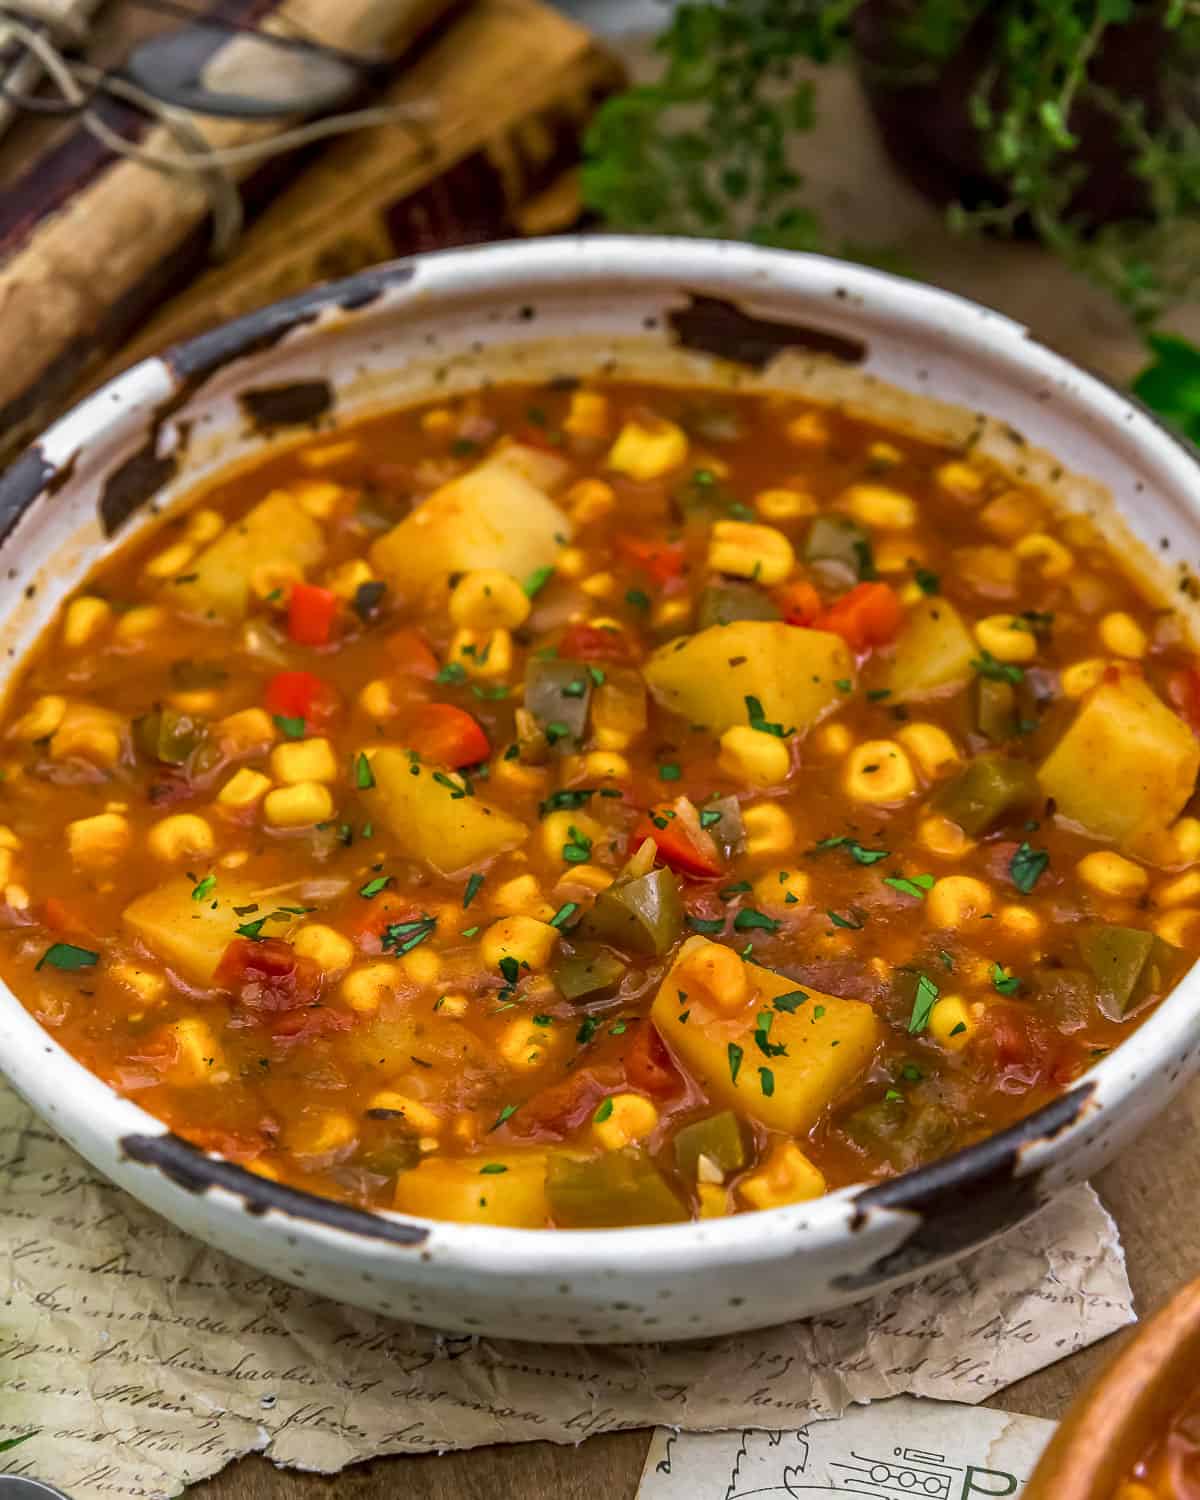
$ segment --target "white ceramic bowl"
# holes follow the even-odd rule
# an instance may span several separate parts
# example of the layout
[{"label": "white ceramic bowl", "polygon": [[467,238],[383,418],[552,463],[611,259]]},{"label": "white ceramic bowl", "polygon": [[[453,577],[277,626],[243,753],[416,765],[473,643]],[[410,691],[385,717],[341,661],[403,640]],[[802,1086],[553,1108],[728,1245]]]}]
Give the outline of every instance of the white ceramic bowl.
[{"label": "white ceramic bowl", "polygon": [[[495,378],[623,370],[671,380],[792,388],[853,404],[931,434],[976,443],[1098,518],[1124,547],[1129,541],[1111,500],[1150,549],[1145,565],[1164,587],[1179,586],[1179,559],[1200,554],[1200,471],[1194,454],[1128,399],[1054,355],[1007,318],[928,287],[831,260],[697,241],[579,238],[469,249],[386,266],[276,305],[136,366],[66,415],[0,481],[0,570],[12,599],[1,641],[13,659],[118,533],[138,530],[198,480],[262,445],[260,426],[348,415]],[[645,1340],[718,1334],[830,1309],[954,1259],[1034,1213],[1051,1195],[1094,1172],[1168,1100],[1197,1064],[1197,980],[1191,975],[1128,1040],[1061,1099],[1001,1134],[933,1165],[870,1188],[847,1188],[807,1204],[694,1224],[599,1231],[542,1232],[429,1222],[357,1210],[274,1184],[189,1146],[78,1065],[7,991],[0,990],[0,1066],[26,1099],[91,1163],[189,1232],[271,1273],[364,1307],[448,1329],[556,1341]]]}]

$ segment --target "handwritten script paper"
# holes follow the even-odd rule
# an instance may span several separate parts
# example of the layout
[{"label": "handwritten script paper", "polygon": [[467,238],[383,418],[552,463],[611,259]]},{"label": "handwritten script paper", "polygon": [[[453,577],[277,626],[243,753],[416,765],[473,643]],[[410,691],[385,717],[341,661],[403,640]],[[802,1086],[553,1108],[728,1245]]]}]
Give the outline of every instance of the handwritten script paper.
[{"label": "handwritten script paper", "polygon": [[750,1431],[698,1434],[655,1431],[636,1500],[738,1500],[751,1496],[801,1497],[808,1494],[840,1493],[880,1500],[919,1495],[927,1500],[979,1500],[1020,1495],[1056,1425],[1042,1419],[986,1409],[969,1410],[956,1403],[930,1403],[899,1396],[893,1400],[851,1409],[838,1420],[810,1424],[795,1431]]},{"label": "handwritten script paper", "polygon": [[96,1174],[0,1086],[0,1438],[36,1429],[38,1435],[7,1455],[10,1472],[38,1475],[78,1497],[171,1495],[248,1451],[262,1451],[275,1462],[327,1472],[371,1456],[537,1439],[574,1443],[596,1432],[651,1425],[706,1429],[786,1428],[904,1392],[972,1403],[1132,1321],[1131,1295],[1115,1226],[1089,1187],[1075,1188],[1031,1222],[957,1267],[872,1302],[802,1323],[688,1345],[596,1347],[531,1345],[439,1334],[324,1301],[245,1267],[187,1237]]}]

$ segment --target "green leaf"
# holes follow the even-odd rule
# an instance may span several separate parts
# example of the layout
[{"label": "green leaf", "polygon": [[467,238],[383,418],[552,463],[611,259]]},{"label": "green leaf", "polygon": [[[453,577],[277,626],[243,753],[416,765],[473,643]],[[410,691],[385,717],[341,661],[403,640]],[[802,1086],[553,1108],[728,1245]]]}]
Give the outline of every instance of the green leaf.
[{"label": "green leaf", "polygon": [[1034,849],[1027,841],[1023,841],[1014,853],[1010,862],[1009,871],[1012,881],[1023,894],[1031,893],[1049,866],[1050,856],[1049,851]]},{"label": "green leaf", "polygon": [[1019,978],[1008,971],[998,963],[993,963],[991,970],[991,978],[994,989],[999,993],[1007,996],[1016,994],[1020,988],[1021,982]]},{"label": "green leaf", "polygon": [[274,724],[287,739],[301,739],[305,737],[306,731],[306,720],[302,717],[274,715],[273,720]]},{"label": "green leaf", "polygon": [[602,1123],[611,1117],[613,1110],[613,1100],[611,1096],[604,1099],[597,1108],[593,1116],[594,1123]]},{"label": "green leaf", "polygon": [[919,973],[918,980],[908,1027],[909,1034],[918,1035],[926,1029],[932,1009],[939,996],[939,987],[925,973]]},{"label": "green leaf", "polygon": [[728,1063],[732,1082],[736,1085],[744,1054],[742,1048],[737,1044],[730,1042],[727,1046]]},{"label": "green leaf", "polygon": [[64,972],[77,972],[93,968],[99,961],[99,953],[68,943],[55,943],[48,948],[35,966],[35,972],[48,965]]},{"label": "green leaf", "polygon": [[365,753],[358,753],[355,764],[355,784],[360,789],[372,789],[376,784],[370,763]]},{"label": "green leaf", "polygon": [[923,900],[926,894],[934,884],[934,876],[927,874],[920,874],[910,878],[890,876],[884,877],[884,883],[900,892],[914,897],[919,900]]},{"label": "green leaf", "polygon": [[191,893],[192,901],[201,902],[213,891],[217,883],[215,875],[209,873],[195,885]]},{"label": "green leaf", "polygon": [[534,570],[525,581],[523,587],[526,594],[530,599],[534,598],[546,585],[554,575],[555,570],[552,565],[544,565]]}]

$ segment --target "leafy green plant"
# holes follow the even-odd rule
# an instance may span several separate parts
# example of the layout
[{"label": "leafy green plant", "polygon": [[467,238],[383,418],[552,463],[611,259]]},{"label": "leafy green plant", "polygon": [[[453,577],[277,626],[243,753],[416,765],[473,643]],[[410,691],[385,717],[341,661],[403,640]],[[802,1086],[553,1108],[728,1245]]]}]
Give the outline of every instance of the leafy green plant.
[{"label": "leafy green plant", "polygon": [[[989,27],[986,59],[967,101],[981,165],[1002,190],[989,205],[951,204],[952,226],[1007,231],[1030,224],[1049,248],[1108,288],[1143,326],[1195,289],[1200,271],[1200,144],[1193,79],[1200,56],[1200,12],[1185,0],[896,0],[890,7],[889,70],[898,81],[933,82],[979,23]],[[832,249],[807,199],[788,146],[812,125],[817,100],[811,65],[822,65],[856,52],[855,15],[868,0],[696,0],[679,8],[657,43],[663,66],[658,80],[631,89],[605,104],[589,133],[583,180],[584,200],[613,227],[645,232],[726,236],[797,249]],[[1076,121],[1082,109],[1107,117],[1129,173],[1141,183],[1147,210],[1141,217],[1097,226],[1083,222],[1074,204],[1091,168],[1079,149]],[[1104,85],[1096,61],[1113,30],[1146,21],[1162,43],[1150,98],[1121,96]]]}]

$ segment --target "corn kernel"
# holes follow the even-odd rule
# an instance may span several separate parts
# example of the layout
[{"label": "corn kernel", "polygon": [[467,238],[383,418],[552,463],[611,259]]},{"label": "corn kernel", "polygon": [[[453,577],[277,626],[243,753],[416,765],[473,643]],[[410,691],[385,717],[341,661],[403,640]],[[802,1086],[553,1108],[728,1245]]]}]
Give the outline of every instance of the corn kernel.
[{"label": "corn kernel", "polygon": [[743,725],[730,727],[720,736],[719,768],[738,782],[764,788],[776,786],[787,780],[791,767],[791,757],[787,743],[779,738],[748,726]]},{"label": "corn kernel", "polygon": [[171,815],[159,821],[149,830],[148,841],[150,850],[158,859],[172,863],[187,857],[212,855],[215,849],[215,840],[212,829],[204,819],[194,814],[185,813]]},{"label": "corn kernel", "polygon": [[1165,913],[1154,921],[1153,928],[1156,936],[1175,947],[1186,948],[1194,948],[1200,940],[1200,911],[1195,908],[1177,907]]},{"label": "corn kernel", "polygon": [[799,414],[791,419],[785,424],[784,431],[788,441],[798,446],[813,448],[823,448],[829,443],[831,436],[829,424],[825,416],[819,411],[811,410]]},{"label": "corn kernel", "polygon": [[442,962],[438,953],[427,946],[422,945],[405,954],[400,958],[399,963],[406,979],[413,984],[423,988],[429,987],[436,983],[441,974]]},{"label": "corn kernel", "polygon": [[606,457],[608,467],[641,482],[652,481],[681,466],[687,457],[688,441],[682,429],[672,422],[662,418],[646,421],[630,420],[625,423]]},{"label": "corn kernel", "polygon": [[970,1008],[959,995],[944,995],[934,1003],[928,1018],[928,1028],[930,1037],[952,1051],[962,1050],[970,1041],[976,1026]]},{"label": "corn kernel", "polygon": [[787,853],[793,846],[795,841],[795,830],[793,821],[787,811],[776,803],[762,802],[744,807],[742,811],[746,854],[753,856]]},{"label": "corn kernel", "polygon": [[846,791],[853,801],[878,805],[889,805],[903,801],[918,789],[912,765],[903,747],[892,740],[863,741],[850,753],[842,780]]},{"label": "corn kernel", "polygon": [[420,423],[422,431],[430,435],[439,435],[448,433],[454,425],[454,415],[447,407],[438,407],[427,411],[421,415]]},{"label": "corn kernel", "polygon": [[282,828],[302,827],[326,821],[333,816],[334,806],[329,788],[320,782],[302,781],[288,786],[274,789],[266,794],[263,806],[265,822],[271,827]]},{"label": "corn kernel", "polygon": [[363,713],[376,722],[380,722],[394,715],[399,710],[392,693],[391,685],[385,679],[374,679],[363,686],[359,693],[357,703]]},{"label": "corn kernel", "polygon": [[32,742],[52,735],[62,723],[67,711],[67,700],[59,695],[48,695],[38,698],[15,722],[8,731],[10,737]]},{"label": "corn kernel", "polygon": [[890,487],[865,483],[852,485],[838,498],[837,507],[848,512],[863,525],[885,531],[906,531],[915,526],[918,516],[916,504],[910,496]]},{"label": "corn kernel", "polygon": [[1162,1500],[1162,1491],[1157,1493],[1148,1485],[1136,1480],[1127,1479],[1122,1482],[1113,1500]]},{"label": "corn kernel", "polygon": [[322,443],[319,448],[302,448],[296,456],[302,469],[334,469],[339,464],[347,463],[359,452],[359,446],[354,438],[345,438],[341,442],[331,443]]},{"label": "corn kernel", "polygon": [[977,621],[974,628],[976,639],[981,647],[992,654],[999,661],[1013,663],[1023,663],[1031,661],[1036,657],[1038,648],[1036,637],[1017,616],[1009,614],[996,614]]},{"label": "corn kernel", "polygon": [[785,909],[808,902],[811,881],[804,871],[793,869],[774,869],[761,874],[753,883],[753,895],[758,906]]},{"label": "corn kernel", "polygon": [[378,581],[369,565],[363,558],[346,560],[331,570],[325,577],[325,586],[339,598],[348,601],[353,601],[362,586]]},{"label": "corn kernel", "polygon": [[714,571],[754,579],[768,586],[783,582],[792,572],[795,562],[794,549],[786,535],[773,527],[738,521],[717,521],[712,525],[707,558],[708,567]]},{"label": "corn kernel", "polygon": [[1105,615],[1100,621],[1098,633],[1103,646],[1111,655],[1136,661],[1144,656],[1148,646],[1148,638],[1142,626],[1129,613],[1117,611]]},{"label": "corn kernel", "polygon": [[543,847],[547,856],[553,861],[567,863],[563,853],[565,847],[593,846],[606,838],[607,832],[602,824],[582,810],[560,809],[549,814],[542,820],[541,829]]},{"label": "corn kernel", "polygon": [[609,1097],[597,1110],[597,1114],[605,1114],[604,1119],[593,1119],[592,1133],[597,1142],[605,1151],[617,1151],[651,1136],[659,1121],[659,1112],[652,1102],[639,1094],[621,1093]]},{"label": "corn kernel", "polygon": [[998,924],[1007,934],[1030,942],[1039,935],[1042,929],[1041,919],[1032,909],[1018,904],[1003,906],[997,915]]},{"label": "corn kernel", "polygon": [[70,856],[75,863],[94,869],[101,869],[115,863],[128,849],[131,839],[131,830],[127,819],[119,814],[106,812],[68,823],[66,831]]},{"label": "corn kernel", "polygon": [[531,609],[531,602],[518,580],[498,569],[476,569],[465,574],[458,582],[450,595],[449,609],[452,620],[466,632],[488,632],[500,629],[517,628],[527,619]]},{"label": "corn kernel", "polygon": [[1060,683],[1065,696],[1071,699],[1081,698],[1099,684],[1110,664],[1103,658],[1093,658],[1074,663],[1063,669],[1060,675]]},{"label": "corn kernel", "polygon": [[298,1156],[322,1157],[345,1151],[356,1140],[357,1130],[354,1120],[343,1111],[324,1111],[314,1120],[301,1120],[288,1131],[285,1141],[291,1151]]},{"label": "corn kernel", "polygon": [[234,773],[217,794],[215,801],[220,807],[242,810],[255,806],[271,789],[273,783],[269,777],[248,767],[242,767]]},{"label": "corn kernel", "polygon": [[846,725],[839,723],[832,723],[821,728],[814,737],[814,746],[821,755],[839,759],[849,752],[853,744],[853,735]]},{"label": "corn kernel", "polygon": [[1192,817],[1181,817],[1167,830],[1171,844],[1172,862],[1187,864],[1193,863],[1200,859],[1200,819]]},{"label": "corn kernel", "polygon": [[520,964],[535,970],[545,967],[559,939],[559,931],[548,923],[526,916],[507,916],[493,922],[480,937],[480,953],[486,967],[497,970],[504,958],[513,958]]},{"label": "corn kernel", "polygon": [[355,968],[344,976],[339,987],[339,993],[344,1002],[354,1011],[364,1014],[371,1014],[377,1012],[384,999],[405,988],[403,975],[398,963],[382,961]]},{"label": "corn kernel", "polygon": [[224,521],[220,513],[210,508],[204,507],[193,512],[188,516],[184,533],[187,540],[197,545],[203,545],[215,539],[224,528]]},{"label": "corn kernel", "polygon": [[255,598],[280,609],[285,609],[293,586],[303,581],[303,571],[293,563],[274,560],[268,560],[257,565],[251,574],[250,587]]},{"label": "corn kernel", "polygon": [[330,741],[322,737],[296,741],[290,741],[277,745],[270,755],[270,768],[275,779],[288,785],[293,785],[303,782],[332,782],[337,779],[338,771],[337,759]]},{"label": "corn kernel", "polygon": [[115,638],[122,643],[139,641],[146,637],[161,633],[168,623],[168,615],[166,610],[158,606],[140,606],[128,610],[118,617],[114,632]]},{"label": "corn kernel", "polygon": [[897,732],[897,738],[916,763],[919,770],[926,780],[932,780],[956,768],[961,762],[962,758],[954,742],[946,731],[933,724],[921,722],[905,724]]},{"label": "corn kernel", "polygon": [[173,692],[167,696],[169,705],[182,713],[200,716],[210,715],[215,709],[220,701],[220,693],[215,689],[194,689]]},{"label": "corn kernel", "polygon": [[232,754],[243,754],[259,750],[274,743],[277,737],[271,716],[262,708],[249,708],[232,714],[217,722],[215,729],[221,744]]},{"label": "corn kernel", "polygon": [[351,940],[330,926],[318,923],[307,923],[297,929],[291,938],[292,947],[297,954],[313,960],[328,977],[339,977],[351,967],[355,956],[355,949]]},{"label": "corn kernel", "polygon": [[24,910],[30,907],[30,898],[28,892],[24,887],[17,884],[7,884],[4,888],[3,895],[5,903],[10,907],[17,910]]},{"label": "corn kernel", "polygon": [[326,480],[292,481],[290,493],[308,515],[319,520],[329,519],[349,493],[342,485]]},{"label": "corn kernel", "polygon": [[1033,495],[1011,488],[986,504],[981,511],[979,519],[982,525],[1002,540],[1013,541],[1035,529],[1043,515],[1043,506]]},{"label": "corn kernel", "polygon": [[1122,899],[1134,899],[1145,891],[1149,882],[1148,872],[1136,863],[1112,851],[1095,851],[1082,857],[1076,865],[1076,874],[1082,882],[1102,895]]},{"label": "corn kernel", "polygon": [[872,464],[881,467],[893,467],[903,461],[905,456],[901,449],[889,442],[883,441],[874,441],[869,446],[867,452]]},{"label": "corn kernel", "polygon": [[609,400],[603,393],[586,390],[576,390],[571,394],[568,411],[563,421],[563,430],[573,436],[603,438],[609,434]]},{"label": "corn kernel", "polygon": [[665,630],[683,629],[689,623],[692,612],[692,600],[688,597],[683,595],[660,600],[654,607],[651,617],[651,623],[656,629]]},{"label": "corn kernel", "polygon": [[632,778],[632,768],[627,758],[621,754],[611,751],[601,750],[590,752],[583,757],[583,774],[590,780],[605,780],[626,781]]},{"label": "corn kernel", "polygon": [[1045,533],[1035,532],[1020,538],[1013,546],[1013,551],[1018,560],[1038,563],[1041,576],[1047,580],[1057,580],[1069,573],[1074,565],[1074,556],[1060,541]]},{"label": "corn kernel", "polygon": [[109,978],[132,993],[142,1005],[157,1005],[165,998],[168,987],[165,975],[131,962],[119,961],[108,965],[106,972]]},{"label": "corn kernel", "polygon": [[174,577],[185,571],[195,554],[195,546],[187,540],[181,540],[168,547],[149,560],[143,568],[145,577],[156,580],[163,580]]},{"label": "corn kernel", "polygon": [[941,488],[954,497],[968,503],[972,503],[980,497],[984,484],[983,475],[969,464],[961,461],[951,461],[941,465],[936,472],[936,479]]},{"label": "corn kernel", "polygon": [[567,882],[597,893],[609,887],[615,879],[613,872],[592,864],[573,865],[561,876],[560,883]]},{"label": "corn kernel", "polygon": [[553,1028],[535,1025],[528,1016],[516,1018],[505,1027],[498,1038],[497,1047],[501,1057],[510,1068],[520,1071],[536,1068],[544,1064],[559,1045],[559,1036]]},{"label": "corn kernel", "polygon": [[0,888],[6,886],[11,882],[15,869],[15,858],[12,850],[4,849],[0,851]]},{"label": "corn kernel", "polygon": [[874,560],[876,568],[879,572],[887,574],[907,572],[927,561],[927,551],[923,545],[907,536],[883,536],[876,544],[874,550]]},{"label": "corn kernel", "polygon": [[541,796],[548,786],[549,772],[543,767],[527,765],[516,759],[506,759],[502,757],[494,765],[491,772],[492,780],[497,786],[532,795]]},{"label": "corn kernel", "polygon": [[730,1213],[730,1193],[723,1185],[701,1182],[697,1186],[697,1194],[699,1201],[699,1218],[708,1219],[726,1216]]},{"label": "corn kernel", "polygon": [[79,758],[105,768],[114,766],[121,757],[127,722],[114,712],[87,703],[71,703],[51,739],[49,749],[51,757],[56,760]]},{"label": "corn kernel", "polygon": [[194,1016],[186,1016],[181,1020],[172,1022],[166,1029],[175,1043],[175,1058],[164,1074],[167,1081],[182,1089],[202,1083],[220,1083],[228,1076],[225,1072],[225,1056],[208,1023]]},{"label": "corn kernel", "polygon": [[745,963],[733,949],[700,937],[688,939],[680,950],[675,967],[674,978],[689,997],[689,1001],[700,1004],[720,1015],[734,1016],[744,1010],[751,998],[751,981]]},{"label": "corn kernel", "polygon": [[501,884],[493,893],[492,906],[499,913],[512,916],[519,915],[529,916],[544,922],[554,915],[555,909],[545,900],[539,882],[534,875],[527,873],[515,877]]},{"label": "corn kernel", "polygon": [[940,878],[930,890],[926,899],[926,914],[932,927],[945,930],[954,930],[990,913],[992,908],[992,894],[988,886],[972,876],[952,875]]},{"label": "corn kernel", "polygon": [[78,649],[95,639],[103,630],[112,618],[112,608],[105,600],[91,596],[82,596],[71,601],[65,612],[62,629],[62,644],[69,649]]},{"label": "corn kernel", "polygon": [[737,1193],[751,1208],[762,1210],[810,1200],[821,1196],[827,1191],[824,1176],[793,1141],[776,1143],[761,1166],[737,1185]]},{"label": "corn kernel", "polygon": [[770,488],[759,492],[754,499],[754,509],[767,522],[785,522],[814,515],[819,507],[812,496],[799,490],[784,488]]},{"label": "corn kernel", "polygon": [[371,1097],[368,1104],[369,1111],[384,1111],[401,1115],[417,1134],[438,1137],[444,1128],[445,1123],[441,1115],[427,1104],[394,1090],[382,1090]]},{"label": "corn kernel", "polygon": [[448,660],[460,664],[469,676],[489,679],[506,677],[512,667],[512,639],[507,627],[483,631],[460,628],[455,633],[450,644]]},{"label": "corn kernel", "polygon": [[1200,897],[1200,871],[1190,871],[1160,884],[1151,892],[1151,899],[1156,906],[1163,907],[1178,906]]},{"label": "corn kernel", "polygon": [[580,588],[589,598],[600,599],[609,597],[615,592],[617,584],[615,575],[610,571],[604,570],[591,575],[581,581]]},{"label": "corn kernel", "polygon": [[578,481],[568,490],[565,498],[573,521],[578,526],[586,526],[604,518],[614,509],[616,502],[615,492],[607,482],[592,478]]},{"label": "corn kernel", "polygon": [[583,577],[588,565],[588,555],[583,549],[575,547],[564,547],[557,556],[554,566],[557,575],[570,581],[575,581]]}]

